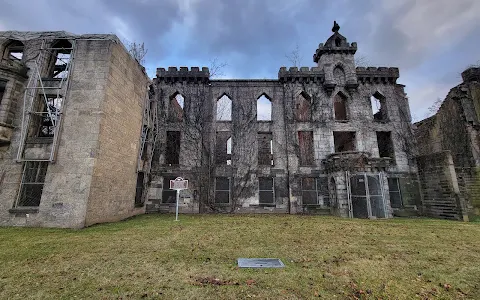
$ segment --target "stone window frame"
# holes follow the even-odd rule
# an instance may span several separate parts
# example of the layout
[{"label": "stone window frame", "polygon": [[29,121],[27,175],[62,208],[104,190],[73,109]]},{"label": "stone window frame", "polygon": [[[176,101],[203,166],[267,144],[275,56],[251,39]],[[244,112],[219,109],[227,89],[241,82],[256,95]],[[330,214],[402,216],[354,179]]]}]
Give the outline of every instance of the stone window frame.
[{"label": "stone window frame", "polygon": [[261,166],[267,166],[274,167],[275,165],[274,153],[273,146],[274,139],[273,132],[258,132],[257,135],[257,159],[261,157],[261,151],[260,153],[261,148],[260,147],[259,136],[269,134],[271,137],[270,141],[270,145],[269,150],[270,148],[270,153],[268,154],[270,159],[270,163],[268,164],[266,164],[260,163],[260,160],[258,160],[258,165]]},{"label": "stone window frame", "polygon": [[[233,99],[228,93],[224,92],[225,93],[222,93],[220,97],[219,96],[215,102],[215,121],[218,122],[232,122],[233,118]],[[218,118],[219,112],[219,108],[218,104],[221,99],[225,97],[230,101],[229,104],[229,108],[228,110],[227,108],[227,113],[229,109],[230,114],[230,116],[225,119],[220,119]]]},{"label": "stone window frame", "polygon": [[[215,205],[225,205],[227,206],[231,204],[232,202],[232,177],[218,176],[216,178],[215,176],[214,192],[215,198],[214,196],[214,201]],[[217,202],[217,192],[228,192],[228,199],[229,199],[228,203],[222,202]],[[219,189],[217,186],[217,180],[220,178],[229,180],[228,181],[228,190],[223,189]]]},{"label": "stone window frame", "polygon": [[[258,197],[259,205],[270,205],[274,206],[276,201],[275,200],[275,177],[271,177],[263,176],[262,177],[258,177]],[[272,194],[272,202],[270,203],[266,202],[262,202],[261,197],[262,199],[261,194],[263,192],[273,193]],[[272,188],[270,189],[261,189],[261,180],[268,180],[266,179],[271,180],[271,184]]]},{"label": "stone window frame", "polygon": [[48,161],[27,161],[23,163],[22,177],[18,194],[18,196],[15,202],[14,208],[20,208],[39,207],[41,200],[42,195],[49,163]]},{"label": "stone window frame", "polygon": [[8,80],[1,78],[0,79],[0,104],[1,106],[3,101],[2,101],[6,94],[7,90]]},{"label": "stone window frame", "polygon": [[[389,122],[389,114],[388,110],[386,97],[380,92],[376,91],[370,95],[369,99],[370,113],[373,121],[376,122],[384,123]],[[379,103],[380,107],[378,108],[378,112],[374,114],[373,105],[374,101]],[[381,113],[381,118],[376,117],[377,113]]]},{"label": "stone window frame", "polygon": [[[180,123],[184,122],[185,114],[185,106],[186,98],[184,94],[178,91],[177,91],[168,97],[167,119],[167,123]],[[178,115],[174,115],[172,111],[173,107],[172,103],[178,105],[177,110],[178,111],[176,111]],[[182,97],[183,103],[180,103],[178,99],[177,98],[178,96]]]},{"label": "stone window frame", "polygon": [[[405,204],[403,200],[403,196],[400,185],[400,178],[398,177],[388,177],[387,179],[388,183],[390,203],[391,208],[394,209],[400,209],[405,208]],[[394,202],[392,200],[392,196],[391,198],[392,193],[397,193],[399,197],[400,205],[399,207],[393,206]],[[392,190],[391,186],[392,188],[391,182],[396,182],[396,185],[397,189],[396,190]]]},{"label": "stone window frame", "polygon": [[[299,165],[302,166],[314,166],[315,164],[315,152],[314,131],[312,130],[300,130],[298,131],[297,132],[297,137],[299,148]],[[304,152],[307,152],[308,154],[308,150],[310,150],[311,156],[311,161],[307,161],[307,158],[302,158],[302,145],[300,136],[307,133],[311,133],[311,149],[304,149],[303,153]],[[304,142],[303,145],[305,144]]]},{"label": "stone window frame", "polygon": [[[305,177],[301,177],[301,185],[302,201],[302,205],[305,206],[319,206],[327,208],[331,208],[330,190],[328,185],[329,183],[329,178],[326,176],[319,176],[315,177],[309,176],[303,176]],[[303,202],[304,198],[304,192],[315,192],[316,198],[316,203],[314,204],[306,204]],[[304,189],[304,180],[307,179],[312,179],[315,181],[314,185],[314,189]],[[326,186],[326,190],[323,190],[327,192],[327,193],[322,193],[322,190],[323,189],[319,188],[320,182],[319,184],[320,179],[325,180]],[[325,201],[325,195],[327,195],[328,194],[328,203],[326,206]]]},{"label": "stone window frame", "polygon": [[[333,100],[333,119],[335,122],[339,122],[344,123],[349,122],[351,118],[349,109],[348,96],[344,93],[341,90],[334,95]],[[337,119],[336,114],[337,110],[336,109],[337,98],[338,96],[341,100],[345,114],[345,118],[343,119]]]},{"label": "stone window frame", "polygon": [[[294,106],[293,113],[294,121],[297,122],[312,122],[312,114],[313,116],[312,107],[313,107],[312,98],[309,94],[302,90],[302,91],[296,94],[294,101]],[[298,112],[298,108],[301,104],[299,100],[301,96],[306,103],[308,103],[308,108],[307,117],[303,118],[302,114]]]},{"label": "stone window frame", "polygon": [[[20,62],[24,61],[23,60],[25,46],[23,42],[18,40],[12,39],[10,39],[5,45],[3,52],[2,58],[6,60],[12,60]],[[12,54],[13,53],[21,53],[22,58],[18,58],[15,56],[10,54]]]},{"label": "stone window frame", "polygon": [[[51,44],[49,50],[50,56],[50,60],[47,69],[47,78],[60,80],[69,76],[69,65],[71,64],[73,51],[73,43],[68,39],[55,39]],[[61,69],[64,67],[63,71]],[[67,56],[63,55],[69,55]],[[62,66],[62,68],[59,67]]]},{"label": "stone window frame", "polygon": [[[259,122],[273,122],[273,102],[272,97],[270,97],[267,93],[263,92],[256,98],[256,111],[255,109],[256,115],[256,121]],[[269,101],[270,107],[270,118],[268,119],[259,119],[258,109],[259,103],[259,102],[261,98],[265,98]]]}]

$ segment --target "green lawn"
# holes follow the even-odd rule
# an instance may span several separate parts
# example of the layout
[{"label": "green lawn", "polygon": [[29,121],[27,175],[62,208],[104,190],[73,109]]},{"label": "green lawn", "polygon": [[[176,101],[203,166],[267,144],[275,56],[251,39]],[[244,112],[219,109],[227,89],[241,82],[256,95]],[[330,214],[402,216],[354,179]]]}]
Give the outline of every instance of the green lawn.
[{"label": "green lawn", "polygon": [[[0,228],[0,299],[48,298],[82,299],[239,299],[243,298],[272,299],[292,299],[320,297],[327,299],[472,299],[480,299],[480,224],[427,219],[357,220],[330,217],[258,215],[214,215],[180,216],[180,221],[175,223],[173,215],[145,215],[123,222],[96,226],[82,230],[19,228]],[[280,258],[287,266],[282,269],[238,269],[235,260],[240,257],[267,257]]]}]

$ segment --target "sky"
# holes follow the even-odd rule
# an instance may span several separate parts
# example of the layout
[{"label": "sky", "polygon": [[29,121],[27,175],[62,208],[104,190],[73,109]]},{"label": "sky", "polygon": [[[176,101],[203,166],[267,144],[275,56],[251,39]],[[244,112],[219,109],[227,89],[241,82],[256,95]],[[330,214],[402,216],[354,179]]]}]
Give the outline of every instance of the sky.
[{"label": "sky", "polygon": [[340,32],[350,42],[358,42],[357,57],[370,66],[398,67],[400,71],[399,83],[404,84],[409,98],[413,119],[417,121],[429,116],[429,109],[437,99],[444,99],[450,89],[461,82],[461,72],[470,65],[480,65],[480,0],[255,0],[91,0],[73,1],[51,0],[0,0],[0,30],[41,31],[64,30],[75,34],[94,33],[115,33],[122,41],[143,42],[148,51],[145,60],[145,67],[152,78],[157,67],[182,66],[210,66],[213,60],[226,65],[222,70],[220,78],[276,78],[280,67],[293,65],[286,56],[298,47],[301,66],[315,66],[312,57],[319,43],[324,43],[332,33],[331,28],[335,19],[341,27]]}]

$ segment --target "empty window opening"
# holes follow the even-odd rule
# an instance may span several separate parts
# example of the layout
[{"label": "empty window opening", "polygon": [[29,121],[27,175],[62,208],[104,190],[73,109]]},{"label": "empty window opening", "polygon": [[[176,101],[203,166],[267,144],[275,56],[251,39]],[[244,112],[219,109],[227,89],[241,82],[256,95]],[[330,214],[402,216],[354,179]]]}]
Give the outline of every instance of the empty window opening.
[{"label": "empty window opening", "polygon": [[300,162],[300,165],[313,165],[314,163],[314,148],[313,135],[313,131],[299,131],[298,134]]},{"label": "empty window opening", "polygon": [[231,187],[231,182],[230,178],[226,177],[217,177],[215,180],[215,203],[218,204],[229,204],[231,199],[231,195],[230,191]]},{"label": "empty window opening", "polygon": [[390,199],[391,207],[394,208],[401,208],[403,207],[403,203],[401,191],[400,189],[399,178],[388,178],[388,182]]},{"label": "empty window opening", "polygon": [[258,136],[258,164],[261,165],[268,165],[272,166],[274,165],[273,154],[273,138],[272,133],[266,132],[268,133],[259,133]]},{"label": "empty window opening", "polygon": [[137,175],[136,190],[135,201],[135,205],[141,205],[144,203],[144,199],[143,195],[144,191],[144,183],[145,173],[143,172],[138,172]]},{"label": "empty window opening", "polygon": [[173,180],[177,177],[164,177],[163,180],[162,199],[162,203],[165,203],[172,204],[176,203],[176,190],[174,190],[170,189],[170,180]]},{"label": "empty window opening", "polygon": [[260,121],[271,121],[272,119],[272,115],[271,117],[272,111],[272,105],[270,99],[268,98],[264,95],[263,95],[257,99],[257,120]]},{"label": "empty window opening", "polygon": [[295,120],[301,122],[307,122],[311,120],[311,100],[309,96],[304,92],[302,92],[296,97],[295,102],[295,108],[294,110]]},{"label": "empty window opening", "polygon": [[391,132],[377,132],[376,131],[379,154],[380,157],[388,157],[393,159],[394,157],[394,152],[393,145],[391,137]]},{"label": "empty window opening", "polygon": [[217,115],[217,121],[231,121],[232,119],[232,101],[227,95],[223,95],[217,102],[217,112],[216,117]]},{"label": "empty window opening", "polygon": [[51,52],[51,65],[49,75],[49,77],[54,78],[67,78],[68,74],[71,56],[72,49],[72,44],[67,40],[60,40],[52,45]]},{"label": "empty window opening", "polygon": [[274,179],[269,177],[259,177],[259,204],[273,204],[275,203],[274,198],[275,200],[274,189]]},{"label": "empty window opening", "polygon": [[1,80],[0,81],[0,104],[1,104],[6,88],[7,81]]},{"label": "empty window opening", "polygon": [[47,95],[46,99],[47,99],[45,104],[45,97],[40,95],[40,103],[41,101],[40,107],[43,107],[43,110],[38,112],[41,114],[41,122],[38,134],[39,137],[53,137],[55,132],[55,127],[59,120],[62,106],[63,99],[55,96],[49,96]]},{"label": "empty window opening", "polygon": [[347,115],[347,111],[346,102],[347,98],[341,93],[338,93],[334,98],[334,114],[335,120],[340,121],[344,121],[348,119]]},{"label": "empty window opening", "polygon": [[22,42],[18,41],[12,41],[11,43],[7,45],[4,57],[11,60],[20,61],[23,59],[24,45]]},{"label": "empty window opening", "polygon": [[375,94],[370,97],[371,107],[374,120],[379,121],[383,121],[387,120],[387,114],[385,102],[385,97],[383,97],[380,93],[376,92]]},{"label": "empty window opening", "polygon": [[171,165],[178,165],[179,163],[180,151],[180,144],[181,138],[180,131],[167,131],[166,151],[165,156],[166,164]]},{"label": "empty window opening", "polygon": [[336,47],[340,47],[341,45],[341,40],[338,36],[335,40],[335,45]]},{"label": "empty window opening", "polygon": [[335,152],[355,151],[355,132],[335,132],[333,133],[334,137],[334,142]]},{"label": "empty window opening", "polygon": [[345,73],[342,67],[338,66],[334,68],[333,73],[333,74],[336,84],[344,86],[346,80]]},{"label": "empty window opening", "polygon": [[215,161],[217,165],[231,165],[232,144],[231,133],[229,132],[220,131],[216,133],[216,146]]},{"label": "empty window opening", "polygon": [[306,177],[302,179],[302,199],[303,205],[318,205],[328,207],[330,206],[330,197],[328,187],[328,179],[325,177]]},{"label": "empty window opening", "polygon": [[16,205],[16,207],[38,207],[40,203],[41,197],[43,190],[46,175],[48,166],[48,162],[34,161],[26,161],[24,165],[21,184],[19,195]]},{"label": "empty window opening", "polygon": [[182,94],[176,93],[175,95],[170,98],[169,109],[168,118],[169,122],[181,122],[183,121],[184,113],[184,104],[185,100]]}]

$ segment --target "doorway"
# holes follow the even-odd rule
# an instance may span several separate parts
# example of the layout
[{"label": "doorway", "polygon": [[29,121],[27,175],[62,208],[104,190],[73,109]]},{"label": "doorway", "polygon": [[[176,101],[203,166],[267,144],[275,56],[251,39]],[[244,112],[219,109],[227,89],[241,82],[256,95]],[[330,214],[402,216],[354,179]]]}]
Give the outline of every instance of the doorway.
[{"label": "doorway", "polygon": [[386,218],[386,213],[384,197],[381,174],[375,175],[360,174],[350,175],[346,174],[349,176],[349,187],[347,191],[349,194],[349,200],[350,216],[356,218]]}]

